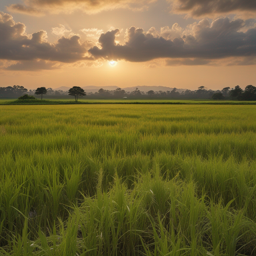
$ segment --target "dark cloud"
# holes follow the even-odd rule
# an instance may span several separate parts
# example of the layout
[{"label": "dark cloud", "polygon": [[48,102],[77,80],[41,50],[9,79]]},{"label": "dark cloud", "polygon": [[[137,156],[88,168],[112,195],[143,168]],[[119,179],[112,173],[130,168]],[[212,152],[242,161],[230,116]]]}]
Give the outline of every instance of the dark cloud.
[{"label": "dark cloud", "polygon": [[15,23],[11,15],[4,13],[0,12],[0,59],[11,60],[39,60],[37,59],[52,61],[57,61],[66,63],[70,63],[75,62],[79,60],[84,60],[89,59],[85,55],[87,51],[85,43],[81,43],[79,36],[73,36],[69,38],[61,37],[56,43],[52,44],[47,41],[47,35],[45,31],[40,31],[35,33],[30,36],[25,33],[26,29],[25,25],[21,23]]},{"label": "dark cloud", "polygon": [[57,64],[52,62],[48,62],[43,60],[36,60],[34,61],[24,61],[18,62],[15,64],[13,64],[5,68],[7,70],[18,71],[22,71],[26,70],[31,71],[48,70],[56,69],[60,66],[57,66]]},{"label": "dark cloud", "polygon": [[14,12],[28,14],[28,15],[41,16],[42,14],[43,13],[39,10],[33,7],[27,6],[20,4],[13,4],[9,6],[8,5],[7,10]]},{"label": "dark cloud", "polygon": [[96,13],[105,10],[121,8],[127,8],[136,10],[147,7],[150,3],[158,0],[139,0],[141,1],[133,0],[24,0],[24,4],[13,4],[7,7],[9,11],[17,12],[32,15],[41,15],[46,12],[69,12],[73,11],[77,9],[82,10],[87,13]]},{"label": "dark cloud", "polygon": [[[244,32],[240,31],[245,28],[245,23],[243,20],[239,19],[232,21],[227,18],[219,18],[211,23],[205,19],[197,23],[191,25],[182,32],[179,37],[172,39],[167,33],[167,29],[164,30],[164,35],[154,35],[149,32],[145,32],[141,29],[137,29],[133,27],[129,29],[127,42],[123,45],[115,43],[115,37],[119,32],[118,30],[114,30],[101,35],[99,41],[101,48],[95,46],[88,51],[96,58],[115,59],[115,60],[122,59],[129,61],[138,62],[148,61],[159,58],[177,58],[200,59],[210,60],[213,59],[220,59],[230,57],[246,57],[250,56],[255,59],[256,51],[256,28],[249,29]],[[172,29],[170,29],[170,33],[172,33]]]},{"label": "dark cloud", "polygon": [[256,13],[256,1],[254,0],[170,0],[173,4],[173,10],[176,12],[187,13],[191,15],[191,16],[198,17],[206,15],[211,15],[236,12],[234,13],[241,12],[245,12]]}]

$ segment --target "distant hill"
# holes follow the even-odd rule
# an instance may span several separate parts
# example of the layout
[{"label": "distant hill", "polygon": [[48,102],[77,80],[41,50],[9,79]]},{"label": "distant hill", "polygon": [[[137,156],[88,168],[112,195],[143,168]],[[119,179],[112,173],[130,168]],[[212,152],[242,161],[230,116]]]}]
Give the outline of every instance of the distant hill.
[{"label": "distant hill", "polygon": [[[121,88],[128,92],[134,91],[137,87],[140,91],[144,92],[147,92],[151,90],[156,91],[164,91],[162,92],[172,91],[173,89],[173,88],[162,86],[133,86],[135,87],[131,87]],[[182,89],[178,89],[176,90],[180,92],[184,90]]]},{"label": "distant hill", "polygon": [[103,88],[105,90],[115,90],[120,87],[114,86],[106,86],[102,87],[96,86],[84,86],[86,87],[82,87],[85,91],[86,92],[92,92],[94,93],[99,91],[99,89]]},{"label": "distant hill", "polygon": [[59,87],[55,89],[53,87],[53,90],[56,90],[67,91],[71,88],[69,87],[61,86],[63,87]]},{"label": "distant hill", "polygon": [[[106,86],[102,87],[98,86],[83,86],[85,87],[81,87],[86,91],[84,92],[92,92],[94,93],[99,91],[99,89],[104,88],[102,89],[109,90],[115,90],[119,87],[115,86]],[[59,87],[53,90],[58,90],[67,91],[72,87],[68,87],[62,86],[63,87]]]}]

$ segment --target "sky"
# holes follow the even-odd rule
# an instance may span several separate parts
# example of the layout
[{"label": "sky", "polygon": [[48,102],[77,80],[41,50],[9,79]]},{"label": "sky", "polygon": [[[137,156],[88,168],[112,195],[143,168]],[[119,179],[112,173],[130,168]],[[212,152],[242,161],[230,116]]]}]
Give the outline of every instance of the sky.
[{"label": "sky", "polygon": [[249,84],[256,85],[256,0],[119,0],[0,0],[0,87],[16,85],[21,85],[29,89],[41,87],[51,88],[81,86],[117,86],[121,88],[146,85],[174,87],[182,89],[196,89],[200,86],[216,90],[239,85],[243,88]]}]

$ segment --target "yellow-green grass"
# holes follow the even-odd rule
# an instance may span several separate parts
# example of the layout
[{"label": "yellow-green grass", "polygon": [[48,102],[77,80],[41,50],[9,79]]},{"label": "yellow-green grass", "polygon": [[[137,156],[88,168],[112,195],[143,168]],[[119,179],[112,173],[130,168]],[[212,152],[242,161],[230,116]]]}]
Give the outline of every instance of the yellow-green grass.
[{"label": "yellow-green grass", "polygon": [[170,255],[255,255],[256,251],[256,114],[256,106],[180,105],[103,105],[0,106],[0,255]]}]

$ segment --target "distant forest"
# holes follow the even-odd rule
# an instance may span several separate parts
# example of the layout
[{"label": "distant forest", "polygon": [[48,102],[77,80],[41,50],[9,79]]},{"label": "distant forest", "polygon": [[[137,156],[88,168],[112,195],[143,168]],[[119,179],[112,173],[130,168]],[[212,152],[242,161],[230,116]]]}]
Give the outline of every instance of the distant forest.
[{"label": "distant forest", "polygon": [[[170,91],[158,91],[150,90],[146,92],[141,91],[137,87],[134,91],[128,92],[120,88],[113,90],[105,90],[103,87],[96,92],[86,92],[86,98],[89,99],[155,99],[203,99],[226,100],[256,100],[256,87],[252,85],[246,86],[244,90],[238,85],[233,88],[226,87],[221,90],[215,90],[207,89],[203,86],[199,86],[197,90],[183,90],[181,91],[175,88]],[[36,90],[29,90],[22,86],[14,85],[15,86],[0,87],[0,98],[5,99],[14,99],[26,94],[33,96],[35,96]],[[68,91],[56,90],[47,87],[47,91],[43,98],[52,99],[71,99],[71,97],[68,93]]]}]

